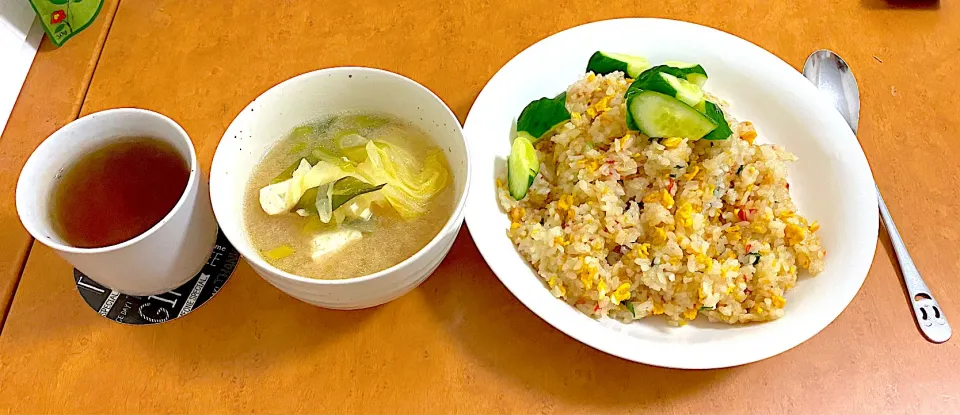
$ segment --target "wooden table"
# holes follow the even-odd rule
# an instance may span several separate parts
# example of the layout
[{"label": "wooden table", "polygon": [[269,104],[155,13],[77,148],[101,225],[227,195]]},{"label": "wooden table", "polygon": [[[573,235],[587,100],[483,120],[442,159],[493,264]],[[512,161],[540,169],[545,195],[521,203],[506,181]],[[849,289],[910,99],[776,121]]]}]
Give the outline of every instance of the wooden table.
[{"label": "wooden table", "polygon": [[955,2],[916,8],[892,7],[880,0],[826,0],[814,2],[722,1],[657,2],[512,0],[417,1],[214,2],[113,0],[96,26],[58,51],[45,44],[0,144],[0,213],[0,291],[8,301],[26,251],[29,255],[0,338],[0,412],[486,412],[821,413],[960,413],[960,350],[956,339],[939,346],[924,341],[914,324],[884,236],[864,287],[846,311],[822,333],[791,351],[755,364],[710,372],[669,370],[626,362],[586,347],[545,324],[510,295],[483,262],[465,228],[437,272],[418,289],[392,303],[369,310],[344,312],[320,309],[296,301],[265,283],[243,262],[216,299],[185,318],[157,326],[133,327],[110,322],[89,309],[77,295],[68,265],[40,243],[32,245],[15,218],[13,191],[18,169],[40,139],[73,117],[113,107],[136,106],[163,112],[181,123],[195,141],[200,161],[207,169],[222,131],[245,104],[271,86],[293,75],[328,66],[363,65],[384,68],[412,77],[438,93],[463,120],[480,89],[503,63],[530,44],[559,30],[599,19],[633,16],[676,18],[713,26],[755,42],[798,68],[810,52],[821,47],[836,50],[854,67],[863,95],[860,141],[917,264],[955,325],[960,324],[960,293],[956,188],[960,185],[958,96],[953,77],[960,62],[960,10]]}]

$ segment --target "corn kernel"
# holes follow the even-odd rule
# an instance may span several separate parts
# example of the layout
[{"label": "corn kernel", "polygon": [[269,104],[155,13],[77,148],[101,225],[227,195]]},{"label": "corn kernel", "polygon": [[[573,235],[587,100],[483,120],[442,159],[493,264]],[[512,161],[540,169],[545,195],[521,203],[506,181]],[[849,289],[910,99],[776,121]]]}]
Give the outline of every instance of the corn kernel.
[{"label": "corn kernel", "polygon": [[820,229],[820,225],[818,221],[814,221],[809,227],[810,232],[815,232]]},{"label": "corn kernel", "polygon": [[666,189],[665,189],[660,192],[662,192],[661,197],[663,201],[664,206],[668,209],[671,209],[674,205],[674,199]]},{"label": "corn kernel", "polygon": [[702,254],[697,254],[695,257],[695,261],[700,264],[706,266],[707,266],[707,264],[711,263],[711,260],[706,256]]},{"label": "corn kernel", "polygon": [[579,277],[581,281],[584,286],[584,289],[588,289],[587,290],[591,289],[593,285],[593,281],[589,278],[589,273],[581,272]]},{"label": "corn kernel", "polygon": [[663,140],[662,143],[666,148],[674,148],[678,146],[682,141],[682,138],[678,137],[671,137]]},{"label": "corn kernel", "polygon": [[666,241],[666,231],[660,227],[656,227],[655,229],[654,227],[654,234],[653,238],[655,242],[660,243],[662,243]]},{"label": "corn kernel", "polygon": [[615,301],[614,302],[618,304],[621,302],[631,298],[631,294],[629,291],[630,287],[630,283],[623,283],[618,286],[616,290],[612,296]]},{"label": "corn kernel", "polygon": [[785,306],[786,301],[784,297],[777,295],[776,295],[772,297],[772,305],[777,308],[781,308]]},{"label": "corn kernel", "polygon": [[583,284],[585,289],[591,289],[593,285],[593,282],[596,277],[598,273],[597,269],[593,267],[588,265],[580,272],[580,279]]},{"label": "corn kernel", "polygon": [[755,128],[751,122],[748,121],[741,123],[741,138],[747,141],[752,145],[755,139],[756,139],[757,135]]},{"label": "corn kernel", "polygon": [[549,287],[552,288],[556,286],[557,282],[557,281],[556,277],[551,277],[548,282]]},{"label": "corn kernel", "polygon": [[513,223],[514,222],[520,222],[523,217],[525,214],[525,209],[521,207],[517,207],[510,210],[510,217]]},{"label": "corn kernel", "polygon": [[599,112],[605,112],[610,110],[611,109],[608,104],[610,99],[609,95],[604,97],[594,105],[594,108]]},{"label": "corn kernel", "polygon": [[721,273],[738,273],[740,269],[740,267],[739,263],[738,263],[728,266],[722,266],[721,269]]},{"label": "corn kernel", "polygon": [[637,255],[638,257],[646,259],[649,255],[649,250],[650,244],[646,243],[642,243],[644,244],[641,244],[636,247]]},{"label": "corn kernel", "polygon": [[683,203],[677,211],[677,215],[680,219],[681,224],[687,227],[692,226],[693,222],[692,216],[693,212],[693,206],[688,202]]},{"label": "corn kernel", "polygon": [[662,304],[656,303],[655,303],[653,307],[653,314],[656,315],[662,315],[664,312],[664,308]]},{"label": "corn kernel", "polygon": [[516,222],[512,222],[510,228],[513,230],[519,229],[520,225],[521,227],[520,223]]},{"label": "corn kernel", "polygon": [[787,224],[784,230],[785,238],[786,242],[789,246],[793,246],[799,244],[805,239],[807,230],[800,226],[792,224]]},{"label": "corn kernel", "polygon": [[687,319],[688,320],[693,320],[696,318],[697,314],[697,310],[695,309],[690,309],[683,312],[683,317]]}]

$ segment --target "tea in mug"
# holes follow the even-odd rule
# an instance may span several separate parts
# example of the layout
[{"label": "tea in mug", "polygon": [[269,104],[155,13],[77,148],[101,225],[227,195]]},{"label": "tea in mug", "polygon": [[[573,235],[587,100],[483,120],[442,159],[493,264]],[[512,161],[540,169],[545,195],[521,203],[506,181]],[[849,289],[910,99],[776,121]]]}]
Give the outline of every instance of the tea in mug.
[{"label": "tea in mug", "polygon": [[151,137],[126,137],[110,143],[85,155],[63,171],[53,193],[50,213],[55,232],[69,245],[81,248],[93,248],[111,246],[132,239],[148,230],[161,221],[176,205],[186,188],[190,173],[189,164],[171,144]]}]

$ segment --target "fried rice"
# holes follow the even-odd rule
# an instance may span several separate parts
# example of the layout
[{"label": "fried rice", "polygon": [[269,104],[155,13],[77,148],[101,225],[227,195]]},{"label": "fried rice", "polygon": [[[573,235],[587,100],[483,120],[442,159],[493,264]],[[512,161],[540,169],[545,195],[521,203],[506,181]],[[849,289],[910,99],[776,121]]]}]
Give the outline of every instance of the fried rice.
[{"label": "fried rice", "polygon": [[499,203],[512,221],[507,233],[523,258],[531,264],[551,294],[593,317],[608,317],[627,322],[653,315],[664,315],[669,324],[682,326],[699,315],[731,324],[772,320],[783,316],[788,290],[795,286],[801,269],[813,276],[823,270],[825,253],[817,232],[819,225],[799,215],[790,195],[786,164],[797,159],[781,146],[755,143],[757,134],[751,122],[732,120],[724,102],[708,94],[708,99],[721,106],[734,133],[729,139],[712,141],[675,138],[650,138],[626,128],[624,95],[631,81],[619,71],[601,77],[589,73],[568,88],[566,105],[572,118],[534,144],[542,167],[526,197],[519,202],[511,197],[502,179],[497,179]]}]

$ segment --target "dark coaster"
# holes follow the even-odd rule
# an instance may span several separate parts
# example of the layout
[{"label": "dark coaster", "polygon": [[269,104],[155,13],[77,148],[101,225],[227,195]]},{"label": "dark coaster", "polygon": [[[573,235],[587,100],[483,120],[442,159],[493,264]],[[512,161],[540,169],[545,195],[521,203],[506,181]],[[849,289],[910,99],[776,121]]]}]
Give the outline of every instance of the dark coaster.
[{"label": "dark coaster", "polygon": [[222,231],[218,231],[217,241],[211,255],[199,274],[179,287],[165,293],[143,297],[123,294],[104,287],[74,268],[74,277],[79,293],[90,307],[104,317],[123,324],[143,325],[163,323],[184,316],[202,305],[213,297],[226,282],[238,264],[240,254],[230,243]]}]

